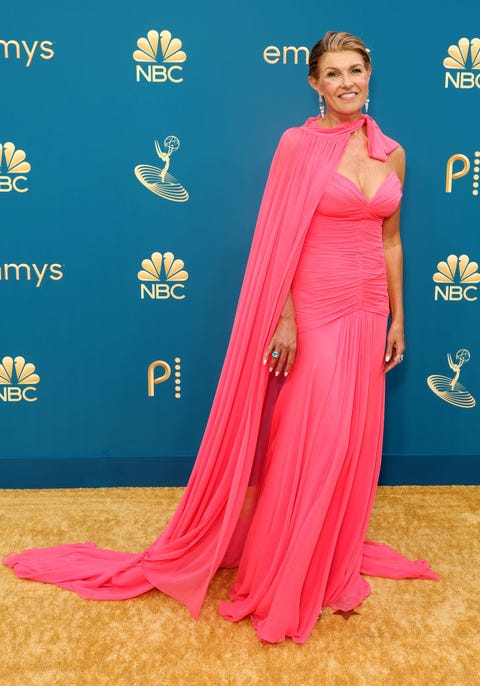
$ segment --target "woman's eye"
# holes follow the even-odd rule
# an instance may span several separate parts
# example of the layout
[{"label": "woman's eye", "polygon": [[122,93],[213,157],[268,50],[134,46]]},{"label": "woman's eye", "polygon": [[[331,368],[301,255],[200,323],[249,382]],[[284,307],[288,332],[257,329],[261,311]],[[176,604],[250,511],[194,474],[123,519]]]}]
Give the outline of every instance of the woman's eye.
[{"label": "woman's eye", "polygon": [[359,67],[357,67],[353,69],[352,72],[356,74],[361,73],[362,73],[362,69]]},{"label": "woman's eye", "polygon": [[337,73],[336,72],[328,72],[327,75],[328,78],[335,78],[333,77],[337,76]]}]

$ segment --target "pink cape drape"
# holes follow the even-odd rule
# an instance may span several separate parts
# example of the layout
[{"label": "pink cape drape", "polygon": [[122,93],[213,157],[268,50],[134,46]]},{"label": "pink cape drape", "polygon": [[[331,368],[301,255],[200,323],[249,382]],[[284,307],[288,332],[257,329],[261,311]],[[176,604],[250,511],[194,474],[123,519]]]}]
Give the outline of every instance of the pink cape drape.
[{"label": "pink cape drape", "polygon": [[[366,124],[370,157],[383,161],[398,144],[383,134],[371,118],[364,114],[361,120],[345,123],[333,129],[322,129],[313,117],[300,127],[287,130],[282,137],[272,163],[261,206],[227,353],[206,429],[190,479],[181,501],[168,526],[155,542],[140,554],[103,550],[88,542],[33,549],[7,555],[3,562],[20,577],[56,584],[89,599],[125,599],[139,595],[155,587],[184,603],[196,619],[199,615],[209,582],[218,568],[237,564],[253,507],[242,509],[249,484],[256,486],[261,478],[261,460],[264,450],[266,423],[277,386],[262,363],[263,352],[273,332],[295,272],[306,233],[325,187],[337,167],[351,133]],[[364,546],[362,573],[393,578],[438,578],[425,560],[410,561],[386,545],[367,541]],[[253,464],[256,454],[260,464]]]}]

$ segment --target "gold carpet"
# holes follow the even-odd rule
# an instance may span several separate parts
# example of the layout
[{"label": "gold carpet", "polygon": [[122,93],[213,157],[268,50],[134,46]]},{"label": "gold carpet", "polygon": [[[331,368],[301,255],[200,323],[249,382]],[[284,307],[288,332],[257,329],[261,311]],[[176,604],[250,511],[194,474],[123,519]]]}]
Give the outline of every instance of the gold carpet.
[{"label": "gold carpet", "polygon": [[[86,601],[65,590],[34,582],[18,580],[9,568],[0,567],[0,636],[1,644],[0,686],[324,686],[480,686],[479,556],[480,487],[379,487],[368,536],[388,543],[412,558],[426,557],[440,576],[440,581],[370,579],[372,594],[347,621],[327,608],[308,642],[301,647],[290,641],[275,645],[261,645],[247,619],[232,625],[217,614],[218,603],[225,598],[235,572],[223,569],[213,579],[199,622],[194,621],[184,607],[156,590],[130,601]],[[181,495],[181,488],[117,488],[113,489],[26,490],[0,490],[0,554],[29,547],[90,540],[102,546],[138,552],[148,545],[165,525]]]}]

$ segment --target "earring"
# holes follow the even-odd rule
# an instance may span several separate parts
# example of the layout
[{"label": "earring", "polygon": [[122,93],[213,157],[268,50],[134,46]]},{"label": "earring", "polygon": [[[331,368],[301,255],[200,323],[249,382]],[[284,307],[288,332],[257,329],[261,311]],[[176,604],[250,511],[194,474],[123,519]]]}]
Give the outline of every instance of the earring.
[{"label": "earring", "polygon": [[320,115],[323,120],[325,116],[325,105],[323,97],[320,93],[319,96],[319,105]]},{"label": "earring", "polygon": [[369,104],[370,100],[367,94],[367,97],[365,101],[365,112],[368,113]]}]

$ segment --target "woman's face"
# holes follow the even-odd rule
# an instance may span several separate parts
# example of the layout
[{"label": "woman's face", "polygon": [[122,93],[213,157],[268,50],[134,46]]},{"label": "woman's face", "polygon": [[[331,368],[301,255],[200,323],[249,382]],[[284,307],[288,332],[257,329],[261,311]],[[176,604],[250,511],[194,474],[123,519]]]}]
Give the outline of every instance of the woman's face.
[{"label": "woman's face", "polygon": [[360,54],[352,50],[347,50],[336,52],[328,52],[323,55],[318,65],[316,77],[310,76],[309,81],[313,88],[324,97],[327,112],[348,118],[359,114],[368,95],[368,88],[371,70],[367,69]]}]

